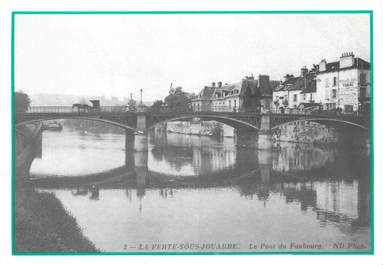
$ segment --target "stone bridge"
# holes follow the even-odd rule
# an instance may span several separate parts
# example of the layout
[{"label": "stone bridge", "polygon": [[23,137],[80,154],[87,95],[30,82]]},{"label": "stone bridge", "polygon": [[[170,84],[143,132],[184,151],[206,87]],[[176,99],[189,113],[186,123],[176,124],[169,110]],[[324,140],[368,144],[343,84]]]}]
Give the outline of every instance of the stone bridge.
[{"label": "stone bridge", "polygon": [[16,113],[14,118],[16,127],[24,124],[41,121],[61,119],[76,119],[91,120],[103,122],[123,128],[130,132],[134,131],[144,133],[159,124],[172,121],[188,121],[192,120],[207,121],[217,121],[228,125],[236,129],[239,142],[247,144],[255,141],[250,137],[256,136],[256,143],[258,148],[263,149],[271,148],[272,143],[271,139],[272,131],[286,124],[297,123],[305,121],[319,123],[345,131],[349,131],[352,129],[368,132],[370,129],[370,116],[326,114],[280,114],[270,113],[264,114],[249,112],[172,112],[152,112],[148,111],[132,112],[92,111],[94,112],[36,112]]},{"label": "stone bridge", "polygon": [[176,121],[186,121],[196,119],[207,121],[208,120],[218,121],[238,129],[246,128],[261,131],[265,131],[272,130],[286,124],[299,121],[307,121],[320,123],[335,127],[339,127],[350,126],[366,130],[370,130],[370,116],[345,115],[327,114],[277,114],[271,113],[267,114],[263,114],[247,112],[189,112],[185,113],[173,112],[61,112],[29,112],[25,113],[15,113],[15,120],[16,126],[33,122],[40,121],[60,119],[77,119],[94,120],[104,122],[127,129],[142,131],[144,132],[163,122]]}]

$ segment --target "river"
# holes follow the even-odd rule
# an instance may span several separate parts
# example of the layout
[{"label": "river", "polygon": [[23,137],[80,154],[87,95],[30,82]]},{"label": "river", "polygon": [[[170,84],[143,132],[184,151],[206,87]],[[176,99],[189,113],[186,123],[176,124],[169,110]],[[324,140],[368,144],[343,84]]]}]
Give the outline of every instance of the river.
[{"label": "river", "polygon": [[[106,252],[128,252],[169,251],[173,252],[278,251],[367,251],[371,250],[370,159],[368,153],[350,149],[344,150],[329,146],[319,147],[282,143],[272,150],[263,151],[237,146],[232,138],[217,139],[197,136],[167,133],[159,131],[149,133],[147,138],[143,135],[136,135],[134,145],[137,151],[126,150],[125,132],[117,128],[76,121],[66,121],[62,131],[43,131],[42,152],[32,163],[29,176],[36,182],[36,191],[52,193],[60,200],[67,212],[75,218],[84,235],[99,249]],[[138,150],[136,145],[147,145],[147,149]]]}]

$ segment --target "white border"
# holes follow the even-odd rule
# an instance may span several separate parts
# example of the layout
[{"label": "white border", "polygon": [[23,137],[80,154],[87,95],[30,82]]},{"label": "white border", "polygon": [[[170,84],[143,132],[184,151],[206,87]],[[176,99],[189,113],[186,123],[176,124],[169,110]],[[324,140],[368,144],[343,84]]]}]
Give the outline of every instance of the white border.
[{"label": "white border", "polygon": [[[196,0],[183,1],[177,0],[143,0],[139,1],[119,0],[34,0],[1,0],[0,5],[0,100],[0,122],[1,126],[0,145],[2,152],[0,163],[0,264],[44,264],[103,264],[107,262],[111,264],[181,264],[197,264],[204,263],[231,264],[235,263],[264,264],[383,264],[382,223],[382,169],[380,159],[382,155],[382,126],[380,120],[383,115],[382,108],[383,104],[382,95],[383,82],[382,55],[383,40],[382,27],[383,2],[379,0],[322,0],[264,0],[260,1]],[[10,103],[11,89],[11,53],[11,11],[116,11],[191,10],[353,10],[374,10],[374,113],[375,178],[374,183],[375,189],[374,210],[375,222],[375,255],[262,255],[252,255],[188,256],[12,256],[11,243],[11,121]]]}]

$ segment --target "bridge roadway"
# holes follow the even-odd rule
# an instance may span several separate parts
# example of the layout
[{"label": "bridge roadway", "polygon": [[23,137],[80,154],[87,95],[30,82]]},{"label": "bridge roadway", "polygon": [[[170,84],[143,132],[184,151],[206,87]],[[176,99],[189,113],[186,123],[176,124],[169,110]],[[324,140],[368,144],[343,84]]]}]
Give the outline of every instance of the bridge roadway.
[{"label": "bridge roadway", "polygon": [[332,114],[289,114],[271,113],[263,114],[251,112],[162,112],[107,112],[95,111],[93,112],[37,112],[15,113],[15,120],[16,126],[33,122],[39,121],[61,119],[81,119],[101,121],[127,129],[145,131],[152,128],[158,123],[172,121],[182,121],[191,120],[196,117],[202,120],[214,120],[228,125],[238,129],[253,129],[261,131],[266,131],[275,129],[285,124],[300,121],[308,121],[320,123],[335,127],[349,126],[356,127],[366,130],[370,130],[370,115],[351,115],[331,113]]}]

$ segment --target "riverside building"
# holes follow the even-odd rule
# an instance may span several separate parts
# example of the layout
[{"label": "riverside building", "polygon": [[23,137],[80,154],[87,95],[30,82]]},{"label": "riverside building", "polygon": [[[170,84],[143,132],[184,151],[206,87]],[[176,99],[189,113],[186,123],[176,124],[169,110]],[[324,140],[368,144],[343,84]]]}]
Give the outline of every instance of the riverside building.
[{"label": "riverside building", "polygon": [[249,111],[260,112],[266,112],[270,110],[272,99],[272,90],[279,82],[270,80],[268,75],[259,75],[257,80],[252,76],[247,76],[239,82],[230,84],[222,84],[222,82],[217,83],[213,82],[210,86],[205,86],[196,97],[192,99],[191,103],[193,111],[199,112],[200,111],[235,112]]}]

